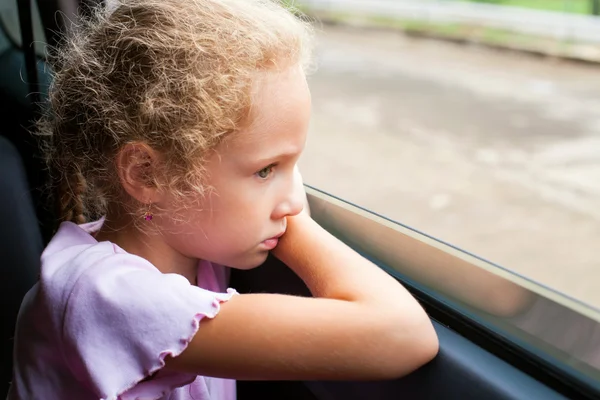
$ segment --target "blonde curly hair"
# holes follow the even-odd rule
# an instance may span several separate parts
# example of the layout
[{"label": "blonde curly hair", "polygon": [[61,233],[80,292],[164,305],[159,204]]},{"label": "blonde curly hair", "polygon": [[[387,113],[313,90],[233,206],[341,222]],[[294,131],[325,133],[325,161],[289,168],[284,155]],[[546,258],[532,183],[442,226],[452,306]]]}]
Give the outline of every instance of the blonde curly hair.
[{"label": "blonde curly hair", "polygon": [[247,116],[250,105],[252,85],[258,71],[301,65],[306,68],[310,60],[311,24],[277,1],[265,0],[112,0],[110,7],[93,9],[92,17],[78,21],[73,31],[50,55],[53,77],[48,100],[48,112],[38,123],[39,133],[47,138],[46,156],[58,198],[61,219],[81,223],[105,214],[109,203],[122,200],[115,164],[116,153],[127,143],[142,142],[164,155],[164,171],[170,180],[162,185],[183,198],[190,192],[204,192],[202,161],[207,153],[229,135],[239,129]]}]

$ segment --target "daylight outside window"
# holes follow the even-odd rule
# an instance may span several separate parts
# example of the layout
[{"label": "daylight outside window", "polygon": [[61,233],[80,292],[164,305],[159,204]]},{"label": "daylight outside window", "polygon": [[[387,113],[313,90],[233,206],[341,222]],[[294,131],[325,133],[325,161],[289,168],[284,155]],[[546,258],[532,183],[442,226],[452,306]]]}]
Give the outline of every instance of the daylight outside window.
[{"label": "daylight outside window", "polygon": [[[591,0],[493,0],[483,1],[449,0],[371,0],[367,1],[309,0],[293,2],[319,26],[315,72],[309,78],[313,100],[311,133],[300,166],[306,184],[344,200],[399,223],[393,230],[417,231],[451,245],[439,245],[444,249],[459,249],[464,260],[480,269],[488,270],[535,294],[537,301],[504,318],[515,342],[520,336],[524,343],[536,339],[535,348],[585,372],[587,378],[598,380],[600,364],[599,292],[600,192],[600,24],[598,2]],[[400,246],[385,233],[372,231],[371,242],[366,235],[348,238],[350,242],[376,247],[375,256],[388,246]],[[336,227],[360,228],[364,222],[343,222],[354,208],[347,204],[343,213],[331,205],[324,212]],[[426,282],[443,293],[443,283]],[[379,219],[359,210],[362,217]],[[507,304],[514,297],[507,288]]]}]

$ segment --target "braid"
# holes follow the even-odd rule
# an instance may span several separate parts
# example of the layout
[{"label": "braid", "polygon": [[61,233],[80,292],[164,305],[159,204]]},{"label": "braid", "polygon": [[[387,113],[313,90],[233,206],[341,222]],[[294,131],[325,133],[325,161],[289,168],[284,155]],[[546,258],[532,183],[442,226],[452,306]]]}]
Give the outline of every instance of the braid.
[{"label": "braid", "polygon": [[86,181],[82,174],[78,171],[70,170],[73,172],[64,174],[58,186],[58,203],[59,215],[62,221],[70,221],[78,224],[85,223],[86,221],[84,205],[84,200],[87,187]]}]

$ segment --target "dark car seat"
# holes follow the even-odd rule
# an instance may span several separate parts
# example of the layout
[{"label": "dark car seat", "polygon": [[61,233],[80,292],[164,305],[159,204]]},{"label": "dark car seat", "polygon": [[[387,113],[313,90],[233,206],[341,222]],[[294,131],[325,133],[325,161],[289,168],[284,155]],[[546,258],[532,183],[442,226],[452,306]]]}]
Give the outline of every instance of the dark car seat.
[{"label": "dark car seat", "polygon": [[0,136],[0,253],[1,267],[0,292],[2,308],[2,319],[0,355],[0,391],[0,395],[7,392],[12,372],[12,361],[13,339],[16,319],[20,305],[25,294],[36,283],[39,271],[40,257],[43,246],[43,242],[31,196],[28,181],[21,158],[14,145],[5,138]]},{"label": "dark car seat", "polygon": [[[36,283],[39,271],[40,255],[44,244],[43,229],[47,240],[51,233],[54,217],[47,211],[47,201],[42,189],[46,174],[36,141],[30,132],[37,110],[30,94],[30,77],[32,64],[28,66],[26,54],[27,46],[21,46],[21,40],[32,37],[32,31],[37,30],[36,39],[40,39],[41,24],[38,15],[33,28],[31,22],[23,20],[23,13],[19,14],[16,0],[0,2],[0,107],[2,114],[0,129],[0,249],[2,324],[0,340],[0,396],[6,396],[12,376],[13,356],[13,339],[16,320],[23,296]],[[37,75],[43,96],[48,80],[44,62],[40,59],[38,50]],[[20,36],[21,24],[29,28],[29,35]],[[33,10],[27,7],[28,15]]]},{"label": "dark car seat", "polygon": [[[40,55],[43,51],[38,44],[36,53],[33,46],[21,46],[21,40],[29,40],[21,32],[22,19],[17,10],[17,0],[1,2],[0,11],[0,107],[3,116],[0,128],[0,135],[10,141],[19,153],[28,181],[28,187],[32,188],[30,195],[38,217],[37,220],[45,240],[49,239],[54,225],[53,216],[49,211],[50,200],[43,188],[47,178],[47,174],[39,149],[39,145],[35,137],[30,133],[33,129],[33,123],[39,111],[39,107],[34,101],[36,97],[31,95],[30,91],[33,86],[37,88],[38,98],[44,98],[49,84],[49,75],[44,60]],[[33,26],[30,19],[29,26],[25,30],[36,31],[35,40],[44,41],[43,30],[39,17],[36,12]],[[28,60],[28,56],[37,57],[32,60]],[[35,75],[30,79],[31,74]]]}]

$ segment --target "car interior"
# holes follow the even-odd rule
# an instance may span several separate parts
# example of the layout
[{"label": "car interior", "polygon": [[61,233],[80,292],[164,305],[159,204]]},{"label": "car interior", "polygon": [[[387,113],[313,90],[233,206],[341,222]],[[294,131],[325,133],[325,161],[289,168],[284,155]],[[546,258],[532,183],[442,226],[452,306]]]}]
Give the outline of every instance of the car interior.
[{"label": "car interior", "polygon": [[[581,323],[583,336],[599,326],[598,314],[593,310],[485,261],[412,229],[334,197],[319,189],[306,185],[312,216],[319,224],[401,281],[422,304],[432,319],[440,341],[439,355],[430,363],[406,377],[388,381],[302,382],[238,381],[238,398],[289,399],[474,399],[509,400],[600,399],[600,374],[598,369],[569,352],[522,330],[513,321],[533,299],[543,298],[570,318],[556,323]],[[0,249],[2,264],[2,331],[0,351],[0,393],[8,392],[12,370],[12,341],[19,307],[25,294],[38,280],[40,253],[52,235],[55,222],[51,195],[44,185],[48,178],[33,130],[33,122],[42,110],[44,96],[51,81],[45,58],[45,43],[53,47],[68,28],[68,20],[96,1],[58,0],[6,0],[0,4],[0,106],[2,110],[0,133]],[[273,256],[264,265],[251,271],[233,271],[230,285],[241,293],[268,292],[311,296],[303,282]],[[434,278],[422,273],[424,269],[461,271],[468,274],[481,274],[482,295],[475,290],[446,291],[434,283]],[[494,299],[486,285],[512,294]],[[600,347],[599,343],[590,334],[589,345]]]}]

